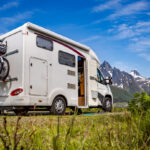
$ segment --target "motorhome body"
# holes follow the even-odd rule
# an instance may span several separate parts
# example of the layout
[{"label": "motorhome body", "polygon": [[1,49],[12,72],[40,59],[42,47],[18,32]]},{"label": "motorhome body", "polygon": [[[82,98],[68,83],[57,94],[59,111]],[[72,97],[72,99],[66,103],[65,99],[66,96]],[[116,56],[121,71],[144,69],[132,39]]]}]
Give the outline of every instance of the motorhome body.
[{"label": "motorhome body", "polygon": [[0,36],[0,40],[2,40],[5,44],[7,41],[7,53],[16,50],[19,52],[14,54],[7,57],[10,67],[9,75],[5,81],[0,81],[0,108],[3,109],[10,108],[17,112],[19,110],[28,110],[33,107],[45,107],[49,109],[56,114],[60,114],[64,113],[66,107],[75,108],[73,107],[82,108],[97,107],[101,106],[106,110],[110,111],[112,106],[113,100],[111,91],[109,85],[103,77],[100,71],[100,62],[96,55],[90,48],[79,43],[31,23],[27,23],[22,26],[12,31]]}]

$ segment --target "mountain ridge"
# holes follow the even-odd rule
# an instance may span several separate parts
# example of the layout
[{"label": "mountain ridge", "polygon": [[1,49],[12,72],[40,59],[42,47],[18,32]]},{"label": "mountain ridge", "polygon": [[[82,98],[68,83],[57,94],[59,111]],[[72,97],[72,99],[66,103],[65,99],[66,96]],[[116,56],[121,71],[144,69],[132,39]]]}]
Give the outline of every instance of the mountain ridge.
[{"label": "mountain ridge", "polygon": [[[103,72],[104,77],[112,77],[113,83],[112,87],[114,87],[125,90],[126,91],[131,94],[128,95],[130,95],[137,92],[141,92],[143,91],[149,93],[150,91],[150,78],[146,78],[141,75],[137,70],[131,70],[131,72],[129,73],[125,71],[121,71],[121,70],[115,67],[113,67],[106,61],[104,61],[101,65],[101,69],[100,67],[102,74]],[[116,89],[115,91],[117,91]]]}]

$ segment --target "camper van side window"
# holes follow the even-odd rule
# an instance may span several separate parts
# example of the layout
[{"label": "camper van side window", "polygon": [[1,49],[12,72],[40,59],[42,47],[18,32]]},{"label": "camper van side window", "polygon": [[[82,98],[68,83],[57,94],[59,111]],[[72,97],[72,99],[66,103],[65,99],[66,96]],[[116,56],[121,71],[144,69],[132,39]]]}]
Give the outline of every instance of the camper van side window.
[{"label": "camper van side window", "polygon": [[98,68],[97,70],[97,74],[98,82],[104,84],[104,78],[102,74]]},{"label": "camper van side window", "polygon": [[73,67],[75,67],[75,56],[65,52],[61,51],[59,51],[59,63],[65,65]]},{"label": "camper van side window", "polygon": [[41,48],[48,49],[46,50],[52,51],[53,49],[53,42],[49,39],[44,38],[40,36],[37,36],[36,41],[37,46]]}]

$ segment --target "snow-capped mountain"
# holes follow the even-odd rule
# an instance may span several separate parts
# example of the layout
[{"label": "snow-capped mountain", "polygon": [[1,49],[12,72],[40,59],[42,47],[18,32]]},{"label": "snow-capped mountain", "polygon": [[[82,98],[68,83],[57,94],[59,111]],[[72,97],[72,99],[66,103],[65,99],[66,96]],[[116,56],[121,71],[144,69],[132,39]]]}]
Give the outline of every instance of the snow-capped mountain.
[{"label": "snow-capped mountain", "polygon": [[137,82],[139,86],[142,91],[150,91],[150,78],[144,78],[144,77],[140,75],[140,73],[135,70],[132,70],[130,73],[134,78],[136,82]]},{"label": "snow-capped mountain", "polygon": [[113,69],[110,64],[106,61],[105,60],[101,66],[101,71],[102,71],[104,76],[107,77],[109,76],[112,77]]},{"label": "snow-capped mountain", "polygon": [[144,80],[146,79],[142,76],[141,76],[139,72],[135,70],[131,70],[130,75],[131,75],[137,80]]},{"label": "snow-capped mountain", "polygon": [[125,89],[126,91],[133,92],[143,91],[148,92],[150,91],[150,78],[147,79],[142,76],[137,72],[139,71],[133,70],[129,73],[125,72],[126,71],[121,71],[118,69],[114,67],[114,68],[106,61],[104,61],[101,66],[101,70],[104,76],[107,77],[109,76],[112,77],[113,82],[113,86],[115,86],[119,88]]}]

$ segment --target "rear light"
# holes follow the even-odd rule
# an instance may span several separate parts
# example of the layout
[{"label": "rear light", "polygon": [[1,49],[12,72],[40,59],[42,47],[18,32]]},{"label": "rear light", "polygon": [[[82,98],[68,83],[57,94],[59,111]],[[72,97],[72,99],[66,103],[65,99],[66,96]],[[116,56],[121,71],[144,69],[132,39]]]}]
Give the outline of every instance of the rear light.
[{"label": "rear light", "polygon": [[16,96],[23,92],[23,89],[19,88],[14,90],[13,90],[10,95],[12,96]]}]

